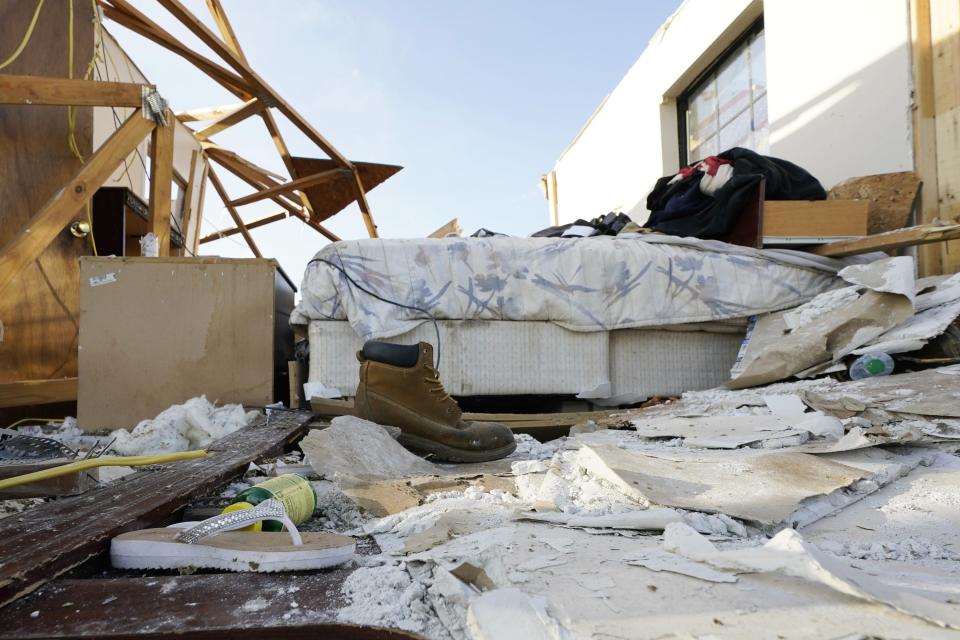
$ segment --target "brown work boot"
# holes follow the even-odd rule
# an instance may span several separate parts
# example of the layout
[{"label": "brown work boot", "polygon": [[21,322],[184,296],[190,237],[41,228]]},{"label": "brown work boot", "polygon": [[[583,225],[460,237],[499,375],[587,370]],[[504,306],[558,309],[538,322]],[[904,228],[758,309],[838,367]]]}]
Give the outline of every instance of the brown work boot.
[{"label": "brown work boot", "polygon": [[464,422],[459,406],[445,391],[433,362],[433,350],[430,344],[422,342],[417,345],[397,345],[381,342],[367,342],[357,356],[360,363],[360,382],[356,393],[355,408],[358,417],[380,424],[398,427],[403,431],[398,441],[411,450],[431,454],[434,459],[453,462],[481,462],[502,458],[515,451],[516,445],[511,429],[501,424],[486,422]]}]

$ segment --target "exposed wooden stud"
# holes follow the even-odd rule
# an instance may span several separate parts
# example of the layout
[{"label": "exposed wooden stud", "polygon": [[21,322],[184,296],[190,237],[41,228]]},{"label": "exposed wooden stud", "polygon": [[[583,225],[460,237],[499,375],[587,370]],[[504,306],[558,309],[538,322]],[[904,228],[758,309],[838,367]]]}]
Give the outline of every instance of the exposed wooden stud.
[{"label": "exposed wooden stud", "polygon": [[[241,162],[239,156],[231,156],[209,153],[209,157],[242,180],[259,191],[267,188],[278,187],[281,183],[262,173],[260,169],[251,163]],[[290,194],[280,194],[269,198],[273,201],[294,215],[300,217],[303,213],[302,209]]]},{"label": "exposed wooden stud", "polygon": [[44,380],[35,380],[0,383],[0,408],[40,405],[53,403],[73,401],[77,400],[77,377]]},{"label": "exposed wooden stud", "polygon": [[[936,139],[937,185],[939,200],[939,219],[949,223],[960,222],[960,72],[960,1],[930,2],[930,21],[932,49],[932,72]],[[960,270],[960,242],[947,242],[942,247],[942,273],[952,273]]]},{"label": "exposed wooden stud", "polygon": [[927,224],[897,230],[856,239],[817,245],[809,249],[813,253],[823,256],[834,257],[841,257],[866,253],[874,251],[888,251],[905,247],[960,239],[960,224],[941,225],[935,224]]},{"label": "exposed wooden stud", "polygon": [[[209,163],[205,161],[204,164],[202,175],[199,181],[200,187],[199,185],[200,191],[198,201],[201,205],[205,202],[205,192],[208,174],[210,168]],[[195,228],[192,253],[196,257],[199,253],[201,223],[201,219],[199,215],[195,224]]]},{"label": "exposed wooden stud", "polygon": [[[183,198],[184,203],[181,218],[181,228],[183,232],[184,251],[188,252],[187,246],[193,207],[192,206],[193,194],[196,189],[197,179],[196,175],[198,159],[202,152],[199,150],[193,150],[191,154],[191,159],[188,178]],[[194,251],[189,251],[192,255],[196,255]],[[197,202],[202,206],[202,201]]]},{"label": "exposed wooden stud", "polygon": [[223,202],[225,207],[253,253],[258,259],[263,257],[260,251],[239,214],[231,203],[229,197],[215,172],[211,169],[208,170],[208,179],[216,191]]},{"label": "exposed wooden stud", "polygon": [[124,0],[110,0],[113,6],[102,4],[105,16],[136,33],[147,38],[189,61],[200,70],[235,95],[246,100],[253,97],[253,92],[244,80],[237,75],[185,46],[177,39]]},{"label": "exposed wooden stud", "polygon": [[[248,230],[262,226],[294,216],[288,212],[285,211],[250,222],[245,225]],[[241,229],[238,227],[215,232],[201,238],[199,243],[203,244],[241,233]]]},{"label": "exposed wooden stud", "polygon": [[240,59],[246,62],[246,57],[241,48],[238,40],[234,31],[219,0],[206,0],[207,7],[217,26],[224,41]]},{"label": "exposed wooden stud", "polygon": [[0,75],[0,104],[75,106],[141,107],[143,89],[153,89],[154,85],[144,85],[132,83],[109,82],[36,76]]},{"label": "exposed wooden stud", "polygon": [[251,116],[263,111],[264,106],[258,99],[254,98],[249,101],[236,110],[225,115],[215,121],[205,128],[197,132],[195,136],[202,141],[239,123]]},{"label": "exposed wooden stud", "polygon": [[169,121],[166,126],[157,126],[153,131],[150,148],[151,162],[149,213],[147,224],[147,231],[156,235],[159,247],[159,257],[170,256],[171,193],[173,174],[173,159],[174,125],[172,112],[167,111],[167,117]]},{"label": "exposed wooden stud", "polygon": [[0,296],[21,270],[34,261],[73,218],[83,205],[109,178],[126,156],[133,152],[143,139],[154,127],[153,121],[143,117],[138,108],[83,165],[65,187],[54,194],[33,218],[0,251]]},{"label": "exposed wooden stud", "polygon": [[345,173],[349,174],[350,170],[340,169],[335,169],[296,179],[237,199],[230,202],[234,206],[239,206],[270,198],[280,194],[296,191],[335,179]]},{"label": "exposed wooden stud", "polygon": [[256,164],[233,151],[205,140],[202,145],[207,154],[219,160],[222,159],[227,162],[231,162],[237,165],[242,165],[258,175],[266,176],[280,182],[288,178]]},{"label": "exposed wooden stud", "polygon": [[[930,0],[910,0],[911,36],[913,53],[911,57],[914,89],[913,130],[914,168],[917,175],[922,182],[918,224],[931,223],[939,217],[939,198],[937,168],[937,145],[934,106],[934,92],[930,11]],[[942,273],[942,247],[928,244],[918,250],[920,276],[931,275]]]}]

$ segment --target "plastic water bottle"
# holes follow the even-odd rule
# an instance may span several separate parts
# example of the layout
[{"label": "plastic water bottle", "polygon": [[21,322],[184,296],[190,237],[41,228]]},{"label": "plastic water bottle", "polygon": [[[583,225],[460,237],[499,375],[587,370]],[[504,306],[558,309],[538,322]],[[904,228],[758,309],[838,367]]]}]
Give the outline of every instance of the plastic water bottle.
[{"label": "plastic water bottle", "polygon": [[866,353],[853,362],[849,369],[849,375],[852,380],[859,380],[865,378],[890,375],[894,370],[894,362],[889,354],[881,352]]}]

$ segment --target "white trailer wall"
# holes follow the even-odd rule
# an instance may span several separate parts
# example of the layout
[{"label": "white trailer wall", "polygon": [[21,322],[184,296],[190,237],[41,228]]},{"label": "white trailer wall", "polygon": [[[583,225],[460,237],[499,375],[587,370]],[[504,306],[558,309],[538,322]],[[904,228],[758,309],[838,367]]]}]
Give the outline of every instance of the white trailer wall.
[{"label": "white trailer wall", "polygon": [[646,50],[589,120],[555,165],[558,220],[562,223],[622,209],[638,220],[646,219],[645,199],[657,178],[679,169],[676,97],[760,16],[764,15],[771,154],[801,164],[828,186],[852,176],[912,169],[911,118],[910,32],[907,0],[765,0],[686,0],[651,40]]}]

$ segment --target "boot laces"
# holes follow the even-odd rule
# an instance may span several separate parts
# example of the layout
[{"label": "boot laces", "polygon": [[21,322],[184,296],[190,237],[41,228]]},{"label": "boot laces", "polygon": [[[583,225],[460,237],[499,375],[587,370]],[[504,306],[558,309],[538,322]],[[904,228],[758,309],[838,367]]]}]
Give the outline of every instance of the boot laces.
[{"label": "boot laces", "polygon": [[443,403],[449,400],[452,400],[451,396],[446,392],[440,379],[438,370],[432,366],[428,365],[425,365],[425,369],[431,374],[424,378],[424,381],[431,385],[430,392],[444,394],[439,398],[439,402]]}]

